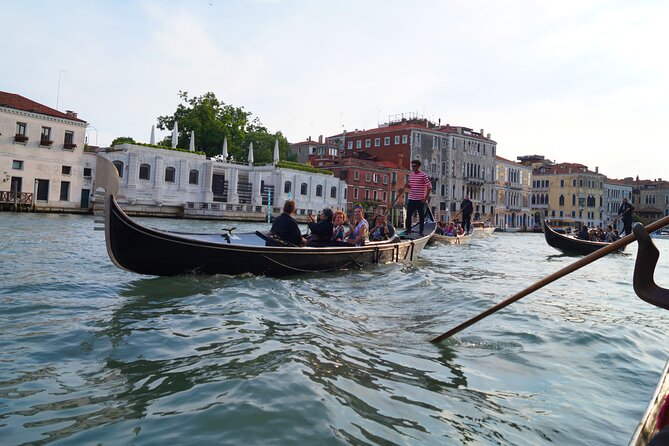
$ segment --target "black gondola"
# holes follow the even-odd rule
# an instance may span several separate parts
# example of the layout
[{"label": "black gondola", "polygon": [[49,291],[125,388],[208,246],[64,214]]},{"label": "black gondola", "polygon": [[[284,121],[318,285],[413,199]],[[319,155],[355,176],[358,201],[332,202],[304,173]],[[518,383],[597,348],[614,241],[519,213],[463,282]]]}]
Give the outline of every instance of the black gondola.
[{"label": "black gondola", "polygon": [[362,267],[369,264],[401,262],[415,260],[434,232],[436,225],[428,211],[423,237],[396,237],[390,241],[370,242],[363,246],[301,247],[279,246],[265,246],[271,243],[266,234],[258,233],[228,234],[200,234],[173,232],[146,227],[130,219],[119,206],[114,196],[108,194],[105,210],[105,235],[108,254],[113,262],[121,268],[141,274],[164,276],[187,274],[217,274],[236,275],[246,273],[273,276],[281,276],[303,273],[324,272]]},{"label": "black gondola", "polygon": [[[601,248],[610,244],[605,242],[597,242],[578,239],[572,236],[562,234],[558,233],[549,226],[548,220],[544,220],[544,234],[546,242],[552,247],[557,249],[567,255],[586,255],[596,251]],[[624,246],[621,250],[624,250]]]}]

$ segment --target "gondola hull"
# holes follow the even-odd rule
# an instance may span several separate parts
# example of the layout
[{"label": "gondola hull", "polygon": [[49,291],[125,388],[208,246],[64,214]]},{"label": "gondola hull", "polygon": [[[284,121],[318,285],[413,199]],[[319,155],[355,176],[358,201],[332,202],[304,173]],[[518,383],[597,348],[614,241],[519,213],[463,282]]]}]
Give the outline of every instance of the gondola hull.
[{"label": "gondola hull", "polygon": [[185,274],[218,274],[235,275],[247,273],[259,275],[278,276],[359,268],[369,264],[413,261],[420,253],[434,231],[434,223],[425,223],[425,237],[401,239],[389,242],[373,242],[363,247],[345,246],[312,248],[308,247],[293,247],[265,246],[265,240],[255,234],[242,234],[230,237],[224,234],[186,234],[159,230],[146,227],[130,219],[119,207],[114,197],[110,195],[107,199],[105,214],[105,231],[108,254],[113,262],[119,267],[140,274],[163,276],[171,276]]},{"label": "gondola hull", "polygon": [[[605,242],[598,242],[582,240],[566,235],[558,233],[549,226],[546,220],[544,220],[544,234],[546,242],[551,246],[567,255],[578,256],[583,255],[587,255],[600,249],[610,244]],[[624,250],[624,246],[621,250]]]}]

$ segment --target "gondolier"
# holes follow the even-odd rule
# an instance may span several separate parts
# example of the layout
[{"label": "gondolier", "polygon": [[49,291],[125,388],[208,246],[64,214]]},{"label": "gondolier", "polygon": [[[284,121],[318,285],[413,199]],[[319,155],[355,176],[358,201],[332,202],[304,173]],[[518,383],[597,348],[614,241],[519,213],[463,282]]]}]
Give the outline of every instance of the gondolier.
[{"label": "gondolier", "polygon": [[624,227],[624,231],[625,235],[631,234],[632,222],[632,214],[635,208],[628,202],[627,198],[623,198],[622,203],[619,208],[618,213],[619,216],[622,220]]},{"label": "gondolier", "polygon": [[425,207],[432,188],[429,178],[425,173],[420,171],[421,162],[415,158],[411,163],[412,170],[409,176],[409,180],[407,186],[410,189],[407,206],[407,212],[405,224],[405,234],[407,235],[411,233],[413,215],[417,210],[419,217],[419,235],[423,237],[424,233]]}]

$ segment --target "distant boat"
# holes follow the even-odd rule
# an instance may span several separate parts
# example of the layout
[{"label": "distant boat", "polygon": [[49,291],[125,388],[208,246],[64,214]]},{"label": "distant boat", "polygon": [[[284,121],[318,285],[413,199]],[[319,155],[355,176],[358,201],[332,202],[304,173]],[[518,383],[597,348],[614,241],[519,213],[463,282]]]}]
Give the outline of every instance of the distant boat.
[{"label": "distant boat", "polygon": [[484,222],[479,221],[471,222],[472,235],[476,237],[484,237],[491,236],[494,232],[496,228],[493,226],[488,226],[484,224]]},{"label": "distant boat", "polygon": [[[561,234],[557,232],[548,225],[548,221],[544,219],[544,234],[546,242],[551,246],[568,255],[586,255],[596,251],[610,244],[605,242],[598,242],[578,239],[572,236]],[[624,250],[624,246],[621,250]]]},{"label": "distant boat", "polygon": [[466,235],[452,236],[442,235],[435,233],[430,240],[430,243],[444,244],[449,245],[465,244],[469,244],[473,234]]},{"label": "distant boat", "polygon": [[132,220],[120,208],[114,196],[110,194],[107,198],[105,209],[105,235],[108,254],[113,263],[122,268],[140,274],[163,276],[190,274],[217,274],[236,275],[246,273],[273,276],[284,276],[293,274],[323,272],[358,268],[371,264],[415,261],[434,232],[436,225],[429,213],[424,226],[425,236],[408,237],[398,236],[390,240],[378,242],[369,242],[364,246],[342,245],[323,247],[305,247],[289,246],[264,233],[259,232],[234,234],[230,233],[206,234],[174,232],[146,227]]},{"label": "distant boat", "polygon": [[660,239],[669,239],[669,228],[664,228],[651,234],[652,239],[653,238]]}]

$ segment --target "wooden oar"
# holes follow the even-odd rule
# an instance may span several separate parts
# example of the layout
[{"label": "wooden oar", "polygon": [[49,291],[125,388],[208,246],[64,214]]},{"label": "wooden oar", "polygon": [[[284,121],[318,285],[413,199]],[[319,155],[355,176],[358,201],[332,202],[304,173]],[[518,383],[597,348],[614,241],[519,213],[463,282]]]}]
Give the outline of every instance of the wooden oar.
[{"label": "wooden oar", "polygon": [[[569,274],[595,261],[596,260],[620,249],[636,240],[635,234],[630,234],[588,255],[560,270],[548,276],[498,304],[488,309],[476,316],[462,323],[430,341],[433,343],[437,343],[459,332],[490,315],[564,276]],[[665,226],[669,225],[669,215],[647,226],[646,230],[651,233]]]},{"label": "wooden oar", "polygon": [[400,191],[395,199],[391,204],[389,208],[383,213],[384,217],[386,217],[388,212],[392,209],[396,202],[398,201],[408,184],[407,182],[402,189]]}]

